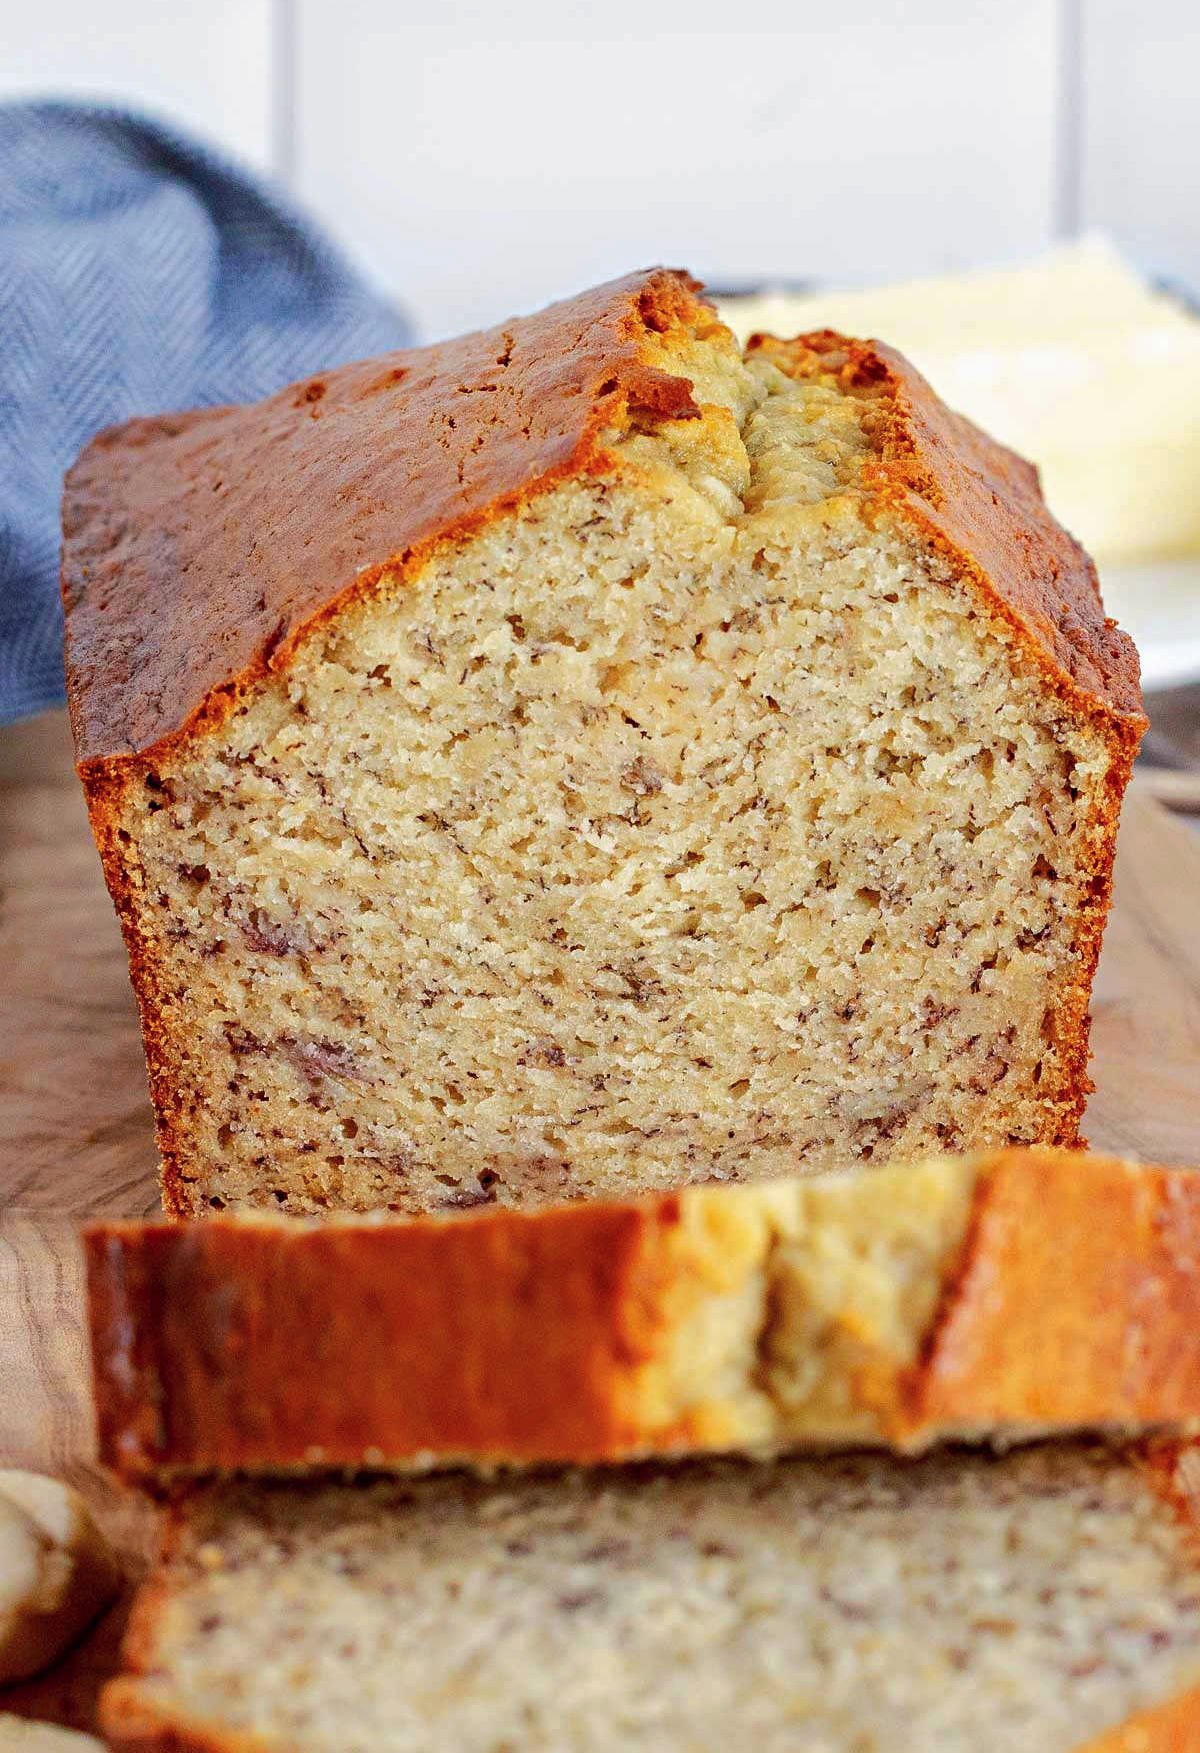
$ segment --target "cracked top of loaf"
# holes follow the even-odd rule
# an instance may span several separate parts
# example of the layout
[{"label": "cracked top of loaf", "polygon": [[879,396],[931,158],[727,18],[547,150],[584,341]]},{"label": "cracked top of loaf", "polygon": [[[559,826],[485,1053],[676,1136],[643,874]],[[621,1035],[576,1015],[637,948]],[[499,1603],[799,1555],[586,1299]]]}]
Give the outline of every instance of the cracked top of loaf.
[{"label": "cracked top of loaf", "polygon": [[[743,356],[690,276],[660,268],[631,275],[494,330],[347,366],[291,386],[262,403],[138,419],[98,435],[67,474],[63,507],[68,686],[80,768],[92,770],[151,751],[220,719],[264,674],[285,669],[298,640],[382,578],[417,568],[436,546],[465,536],[565,479],[636,465],[649,445],[685,472],[730,521],[761,517],[779,492],[804,502],[835,499],[868,522],[891,515],[975,580],[987,611],[1009,625],[1050,686],[1127,737],[1143,727],[1136,649],[1104,614],[1092,561],[1045,508],[1034,468],[946,409],[911,366],[888,348],[823,332],[786,343],[756,336]],[[834,434],[798,473],[755,483],[754,502],[742,496],[737,461],[771,435],[755,433],[755,379],[778,371],[819,398]]]}]

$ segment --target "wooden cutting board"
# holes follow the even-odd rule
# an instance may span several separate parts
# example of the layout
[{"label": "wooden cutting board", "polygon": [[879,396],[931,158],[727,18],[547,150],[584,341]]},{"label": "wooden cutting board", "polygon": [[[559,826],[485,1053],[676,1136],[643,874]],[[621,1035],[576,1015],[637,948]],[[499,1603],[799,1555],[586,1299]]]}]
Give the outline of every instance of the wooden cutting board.
[{"label": "wooden cutting board", "polygon": [[[124,953],[103,885],[71,763],[64,715],[55,714],[0,735],[0,1459],[65,1474],[84,1489],[134,1565],[143,1560],[153,1527],[148,1506],[111,1488],[92,1466],[77,1227],[87,1216],[146,1216],[157,1208],[152,1126]],[[1118,856],[1116,894],[1093,1004],[1094,1092],[1086,1129],[1093,1146],[1165,1161],[1200,1161],[1200,837],[1137,792],[1136,784],[1126,804]],[[53,1676],[0,1695],[0,1707],[87,1726],[98,1681],[112,1666],[125,1608],[122,1602]]]}]

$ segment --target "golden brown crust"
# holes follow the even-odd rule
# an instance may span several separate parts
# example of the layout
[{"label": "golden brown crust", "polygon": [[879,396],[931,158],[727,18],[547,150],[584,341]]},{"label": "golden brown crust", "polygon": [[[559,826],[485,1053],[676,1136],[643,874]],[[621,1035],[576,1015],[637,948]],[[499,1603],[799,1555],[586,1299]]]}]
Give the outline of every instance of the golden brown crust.
[{"label": "golden brown crust", "polygon": [[1195,1753],[1200,1746],[1200,1689],[1195,1689],[1140,1713],[1089,1743],[1077,1753]]},{"label": "golden brown crust", "polygon": [[497,1208],[451,1221],[316,1226],[212,1220],[200,1226],[99,1224],[85,1234],[99,1448],[104,1461],[133,1477],[159,1469],[301,1465],[308,1459],[350,1467],[431,1451],[480,1459],[599,1458],[633,1451],[643,1439],[626,1400],[637,1368],[651,1355],[665,1319],[666,1268],[660,1241],[678,1222],[679,1198],[669,1195],[634,1205],[583,1204],[531,1214]]},{"label": "golden brown crust", "polygon": [[[414,568],[436,544],[470,532],[560,480],[588,472],[604,459],[601,436],[635,422],[697,417],[689,381],[645,362],[646,337],[714,321],[690,276],[661,269],[628,276],[503,328],[348,366],[287,388],[261,404],[139,419],[99,434],[67,475],[63,505],[68,684],[79,763],[84,769],[149,750],[221,714],[262,675],[282,668],[299,637],[391,569]],[[868,487],[968,568],[991,605],[1043,654],[1047,675],[1138,728],[1142,722],[1137,656],[1130,640],[1103,616],[1093,565],[1045,508],[1032,467],[943,406],[913,368],[889,348],[825,332],[785,344],[755,337],[788,371],[834,373],[848,390],[869,390],[880,406]]]},{"label": "golden brown crust", "polygon": [[1195,1422],[1200,1412],[1200,1325],[1196,1318],[1195,1264],[1200,1255],[1200,1173],[1048,1152],[1035,1154],[1002,1152],[980,1178],[963,1255],[899,1408],[898,1435],[902,1438],[948,1426],[970,1429],[994,1421],[999,1407],[1016,1427],[1081,1429]]},{"label": "golden brown crust", "polygon": [[[278,1748],[261,1740],[156,1713],[145,1698],[137,1680],[121,1678],[109,1684],[102,1697],[102,1719],[109,1745],[120,1753],[279,1753]],[[1200,1746],[1200,1688],[1142,1712],[1077,1749],[1073,1753],[1195,1753]]]},{"label": "golden brown crust", "polygon": [[612,283],[502,328],[347,366],[287,388],[263,403],[135,420],[95,437],[66,477],[63,511],[68,686],[78,761],[89,772],[198,729],[269,672],[283,669],[298,637],[371,586],[385,569],[415,567],[438,542],[469,533],[559,480],[588,472],[601,449],[600,434],[643,420],[697,417],[689,383],[643,361],[644,337],[684,324],[716,321],[687,275],[653,269]]},{"label": "golden brown crust", "polygon": [[140,866],[127,845],[128,835],[122,824],[122,798],[132,779],[132,769],[121,762],[103,766],[85,779],[85,793],[91,826],[128,955],[131,985],[136,999],[161,1162],[160,1175],[164,1210],[175,1216],[193,1215],[173,1142],[186,1137],[186,1124],[169,1033],[164,1024],[163,967],[144,931],[144,913],[137,887],[140,880]]},{"label": "golden brown crust", "polygon": [[99,1722],[108,1746],[120,1753],[281,1753],[280,1742],[187,1718],[174,1709],[157,1709],[136,1676],[121,1676],[107,1683],[100,1696]]},{"label": "golden brown crust", "polygon": [[[534,1213],[493,1209],[449,1220],[315,1225],[213,1219],[200,1226],[97,1224],[85,1234],[101,1459],[132,1477],[179,1470],[288,1469],[318,1462],[343,1468],[434,1457],[485,1462],[590,1461],[714,1446],[706,1421],[667,1428],[647,1422],[638,1397],[640,1371],[665,1353],[677,1329],[678,1292],[696,1270],[689,1254],[673,1245],[684,1205],[678,1194],[622,1203],[586,1203]],[[876,1418],[881,1439],[911,1450],[963,1431],[1002,1437],[1033,1431],[1185,1425],[1200,1420],[1200,1344],[1192,1264],[1200,1254],[1200,1174],[1049,1152],[1002,1152],[980,1168],[965,1243],[915,1367],[879,1360],[847,1389]]]}]

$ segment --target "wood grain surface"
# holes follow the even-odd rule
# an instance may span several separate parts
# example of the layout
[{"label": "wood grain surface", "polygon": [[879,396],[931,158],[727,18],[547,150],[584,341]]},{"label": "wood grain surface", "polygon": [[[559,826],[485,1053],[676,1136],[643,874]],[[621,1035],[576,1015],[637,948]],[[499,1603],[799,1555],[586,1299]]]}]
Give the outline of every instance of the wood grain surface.
[{"label": "wood grain surface", "polygon": [[117,1488],[93,1465],[78,1223],[87,1214],[148,1215],[157,1208],[153,1131],[124,952],[99,871],[71,759],[65,715],[57,714],[0,732],[0,1463],[54,1472],[78,1487],[125,1558],[128,1582],[120,1598],[81,1644],[48,1675],[20,1686],[0,1689],[0,1710],[92,1728],[97,1690],[114,1669],[132,1591],[154,1545],[155,1513],[147,1500]]},{"label": "wood grain surface", "polygon": [[156,1527],[155,1509],[146,1499],[117,1487],[93,1464],[82,1290],[82,1262],[77,1246],[76,1219],[49,1213],[24,1213],[0,1209],[0,1462],[62,1476],[83,1493],[102,1528],[122,1554],[127,1581],[117,1601],[69,1656],[47,1674],[26,1684],[0,1689],[0,1709],[81,1728],[93,1728],[96,1696],[103,1681],[114,1672],[133,1591],[153,1551]]},{"label": "wood grain surface", "polygon": [[[138,1216],[157,1210],[155,1152],[135,1015],[120,939],[105,891],[73,772],[64,715],[53,714],[0,734],[0,1460],[64,1474],[82,1488],[136,1570],[144,1562],[154,1526],[148,1505],[113,1488],[92,1464],[77,1225],[89,1215]],[[1200,1161],[1200,837],[1135,789],[1126,804],[1118,856],[1116,896],[1093,1002],[1094,1092],[1085,1128],[1094,1147],[1170,1162]],[[52,1675],[24,1687],[0,1690],[0,1708],[87,1726],[99,1679],[112,1668],[126,1604],[124,1600]]]}]

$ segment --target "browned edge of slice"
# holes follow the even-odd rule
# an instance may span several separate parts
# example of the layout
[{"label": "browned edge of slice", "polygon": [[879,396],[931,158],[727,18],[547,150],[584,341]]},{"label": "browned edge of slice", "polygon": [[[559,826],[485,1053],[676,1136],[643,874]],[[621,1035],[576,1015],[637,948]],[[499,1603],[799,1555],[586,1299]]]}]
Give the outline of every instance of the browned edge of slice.
[{"label": "browned edge of slice", "polygon": [[303,1225],[284,1220],[95,1225],[85,1234],[100,1459],[132,1478],[164,1470],[295,1466],[310,1460],[351,1468],[433,1452],[444,1457],[595,1459],[633,1451],[644,1436],[632,1421],[625,1391],[660,1339],[670,1287],[663,1237],[679,1223],[680,1199],[671,1194],[628,1205],[588,1203],[530,1213],[497,1208],[452,1218]]},{"label": "browned edge of slice", "polygon": [[[211,1219],[202,1224],[97,1224],[85,1233],[100,1459],[131,1478],[217,1470],[598,1460],[739,1446],[737,1426],[653,1409],[641,1395],[647,1366],[663,1360],[688,1314],[708,1293],[702,1257],[680,1241],[689,1200],[749,1208],[752,1188],[570,1205],[534,1213],[493,1208],[450,1218],[304,1224],[286,1220]],[[1195,1273],[1200,1254],[1200,1173],[1068,1153],[1006,1151],[980,1161],[966,1233],[916,1362],[868,1349],[846,1389],[873,1417],[879,1440],[910,1451],[962,1433],[1000,1442],[1052,1430],[1188,1428],[1200,1422],[1200,1342]],[[820,1430],[791,1429],[781,1411],[773,1442],[822,1441]],[[750,1352],[763,1355],[772,1302],[768,1285]],[[768,1373],[748,1386],[771,1395]]]},{"label": "browned edge of slice", "polygon": [[1133,1164],[1090,1154],[1000,1152],[978,1184],[965,1246],[919,1360],[903,1387],[897,1430],[914,1436],[947,1427],[993,1427],[998,1418],[1033,1429],[1077,1429],[1196,1424],[1200,1410],[1200,1170]]}]

